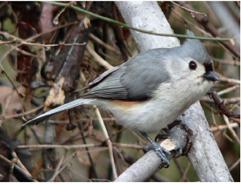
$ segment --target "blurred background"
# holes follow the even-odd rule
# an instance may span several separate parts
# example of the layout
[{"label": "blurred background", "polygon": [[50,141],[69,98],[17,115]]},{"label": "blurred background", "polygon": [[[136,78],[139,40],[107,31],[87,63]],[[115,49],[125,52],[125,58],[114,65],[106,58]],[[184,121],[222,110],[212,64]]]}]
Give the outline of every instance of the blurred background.
[{"label": "blurred background", "polygon": [[[124,22],[114,2],[71,2],[64,5],[47,2],[0,2],[0,9],[0,161],[0,181],[7,181],[69,181],[113,181],[113,168],[116,168],[118,175],[144,154],[143,149],[145,142],[133,132],[117,125],[114,118],[107,112],[101,111],[101,117],[97,115],[95,107],[80,107],[54,116],[37,126],[31,126],[21,129],[21,125],[26,121],[56,106],[76,98],[82,93],[87,85],[100,74],[113,66],[120,64],[139,53],[138,49],[128,29],[123,29],[116,24],[105,21],[101,16]],[[203,42],[214,62],[215,68],[222,80],[216,84],[215,89],[222,100],[218,107],[210,97],[206,96],[201,100],[208,122],[231,173],[235,181],[240,181],[240,66],[240,1],[235,1],[231,2],[158,2],[175,33],[185,34],[186,29],[190,29],[197,35],[219,37],[231,37],[231,41],[224,42],[208,41]],[[146,181],[195,181],[199,180],[189,160],[185,157],[181,157],[172,160],[169,168],[159,170]],[[109,136],[103,132],[102,119]],[[69,5],[80,8],[72,9]],[[96,13],[95,17],[90,12]]]}]

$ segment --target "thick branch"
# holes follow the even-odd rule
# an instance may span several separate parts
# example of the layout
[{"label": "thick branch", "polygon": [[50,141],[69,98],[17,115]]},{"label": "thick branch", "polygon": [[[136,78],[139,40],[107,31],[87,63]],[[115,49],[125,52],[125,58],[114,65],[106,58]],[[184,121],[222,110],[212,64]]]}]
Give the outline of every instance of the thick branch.
[{"label": "thick branch", "polygon": [[[149,152],[145,154],[145,155],[132,165],[115,180],[117,182],[139,182],[144,181],[150,177],[156,170],[160,168],[161,162],[160,158],[157,155],[154,151],[149,151]],[[172,157],[180,156],[180,155],[185,148],[187,143],[186,135],[187,137],[189,132],[185,131],[179,124],[179,126],[175,126],[169,133],[169,137],[163,141],[162,141],[160,145],[164,148],[170,152]]]},{"label": "thick branch", "polygon": [[[232,181],[232,178],[225,163],[221,153],[216,143],[212,134],[209,130],[208,123],[204,115],[204,113],[198,101],[197,103],[189,108],[181,118],[192,130],[194,134],[193,139],[192,137],[193,146],[189,154],[189,157],[201,181]],[[151,30],[166,33],[173,33],[171,28],[164,15],[156,2],[116,2],[117,5],[120,11],[126,22],[130,25],[134,27],[141,28],[147,28]],[[142,52],[150,49],[164,47],[174,47],[179,45],[179,41],[175,38],[165,37],[160,37],[141,33],[133,31],[132,30],[132,34]],[[152,165],[153,169],[148,168],[154,173],[157,167],[157,163],[155,159],[153,159],[153,154],[147,153],[144,157],[143,162],[148,159],[148,165]],[[139,166],[143,172],[138,176],[144,174],[146,165],[141,167]],[[182,141],[181,137],[176,141]],[[124,181],[119,178],[117,181]],[[135,177],[131,179],[135,181]]]}]

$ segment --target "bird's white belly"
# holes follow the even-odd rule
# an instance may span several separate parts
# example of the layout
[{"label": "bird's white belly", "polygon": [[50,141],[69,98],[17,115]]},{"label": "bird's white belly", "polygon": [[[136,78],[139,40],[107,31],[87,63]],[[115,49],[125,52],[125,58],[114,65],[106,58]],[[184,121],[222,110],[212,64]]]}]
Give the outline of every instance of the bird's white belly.
[{"label": "bird's white belly", "polygon": [[[180,111],[180,106],[179,108],[172,103],[169,103],[167,98],[164,100],[159,102],[162,106],[161,108],[158,108],[155,103],[143,103],[127,110],[116,107],[116,108],[109,109],[117,120],[117,124],[118,123],[128,128],[132,129],[136,129],[143,132],[157,132],[164,128],[169,124],[173,122],[181,112]],[[168,109],[173,109],[171,110]]]},{"label": "bird's white belly", "polygon": [[109,108],[105,108],[113,114],[116,119],[118,123],[128,128],[145,132],[157,132],[164,128],[169,124],[175,121],[179,115],[185,111],[188,107],[199,99],[204,95],[205,95],[210,88],[212,84],[205,82],[200,90],[198,86],[191,85],[193,86],[187,86],[184,90],[182,81],[174,84],[170,83],[163,84],[160,89],[156,92],[159,93],[158,98],[153,98],[146,102],[142,102],[137,105],[129,106],[131,107],[110,106],[110,104],[103,105]]}]

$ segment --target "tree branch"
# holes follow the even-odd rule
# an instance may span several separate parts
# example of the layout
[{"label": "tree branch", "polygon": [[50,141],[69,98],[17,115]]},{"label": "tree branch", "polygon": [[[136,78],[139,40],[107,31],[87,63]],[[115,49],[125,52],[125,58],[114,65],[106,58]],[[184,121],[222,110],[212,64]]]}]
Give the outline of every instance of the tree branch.
[{"label": "tree branch", "polygon": [[[208,124],[201,106],[199,102],[197,102],[189,108],[181,118],[182,121],[192,130],[194,135],[192,139],[193,146],[188,155],[201,181],[233,181],[221,153],[213,136],[209,129]],[[127,24],[140,29],[148,27],[150,30],[166,33],[174,33],[160,8],[156,2],[141,2],[116,2],[117,5],[121,13]],[[170,37],[160,37],[153,35],[144,34],[131,30],[132,34],[139,47],[142,52],[151,49],[163,47],[165,48],[178,46],[179,42],[176,38]],[[153,174],[156,170],[160,162],[157,162],[153,153],[148,153],[138,161],[143,162],[142,166],[139,162],[135,167],[139,168],[143,172],[138,174],[138,178],[145,174],[146,170],[143,168],[148,168]],[[124,181],[123,174],[116,181]],[[137,176],[134,176],[127,181],[135,181]],[[176,141],[183,141],[181,136]],[[128,170],[124,171],[128,173]],[[144,177],[148,179],[148,176]]]},{"label": "tree branch", "polygon": [[[142,157],[132,165],[115,180],[117,182],[139,182],[144,181],[150,177],[157,170],[161,168],[161,161],[160,159],[154,151],[149,151]],[[172,128],[169,133],[169,137],[161,142],[160,145],[171,153],[171,157],[176,157],[181,155],[183,150],[185,149],[188,140],[185,138],[188,136],[188,132],[183,129],[181,125],[179,125]]]}]

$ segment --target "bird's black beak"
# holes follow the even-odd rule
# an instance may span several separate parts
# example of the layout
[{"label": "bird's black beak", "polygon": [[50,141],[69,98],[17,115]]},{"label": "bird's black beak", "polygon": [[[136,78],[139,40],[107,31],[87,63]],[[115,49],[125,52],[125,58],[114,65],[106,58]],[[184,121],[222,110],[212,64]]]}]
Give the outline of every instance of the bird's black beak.
[{"label": "bird's black beak", "polygon": [[219,79],[219,78],[216,72],[212,71],[209,71],[207,72],[202,76],[207,80],[212,81],[218,81]]}]

